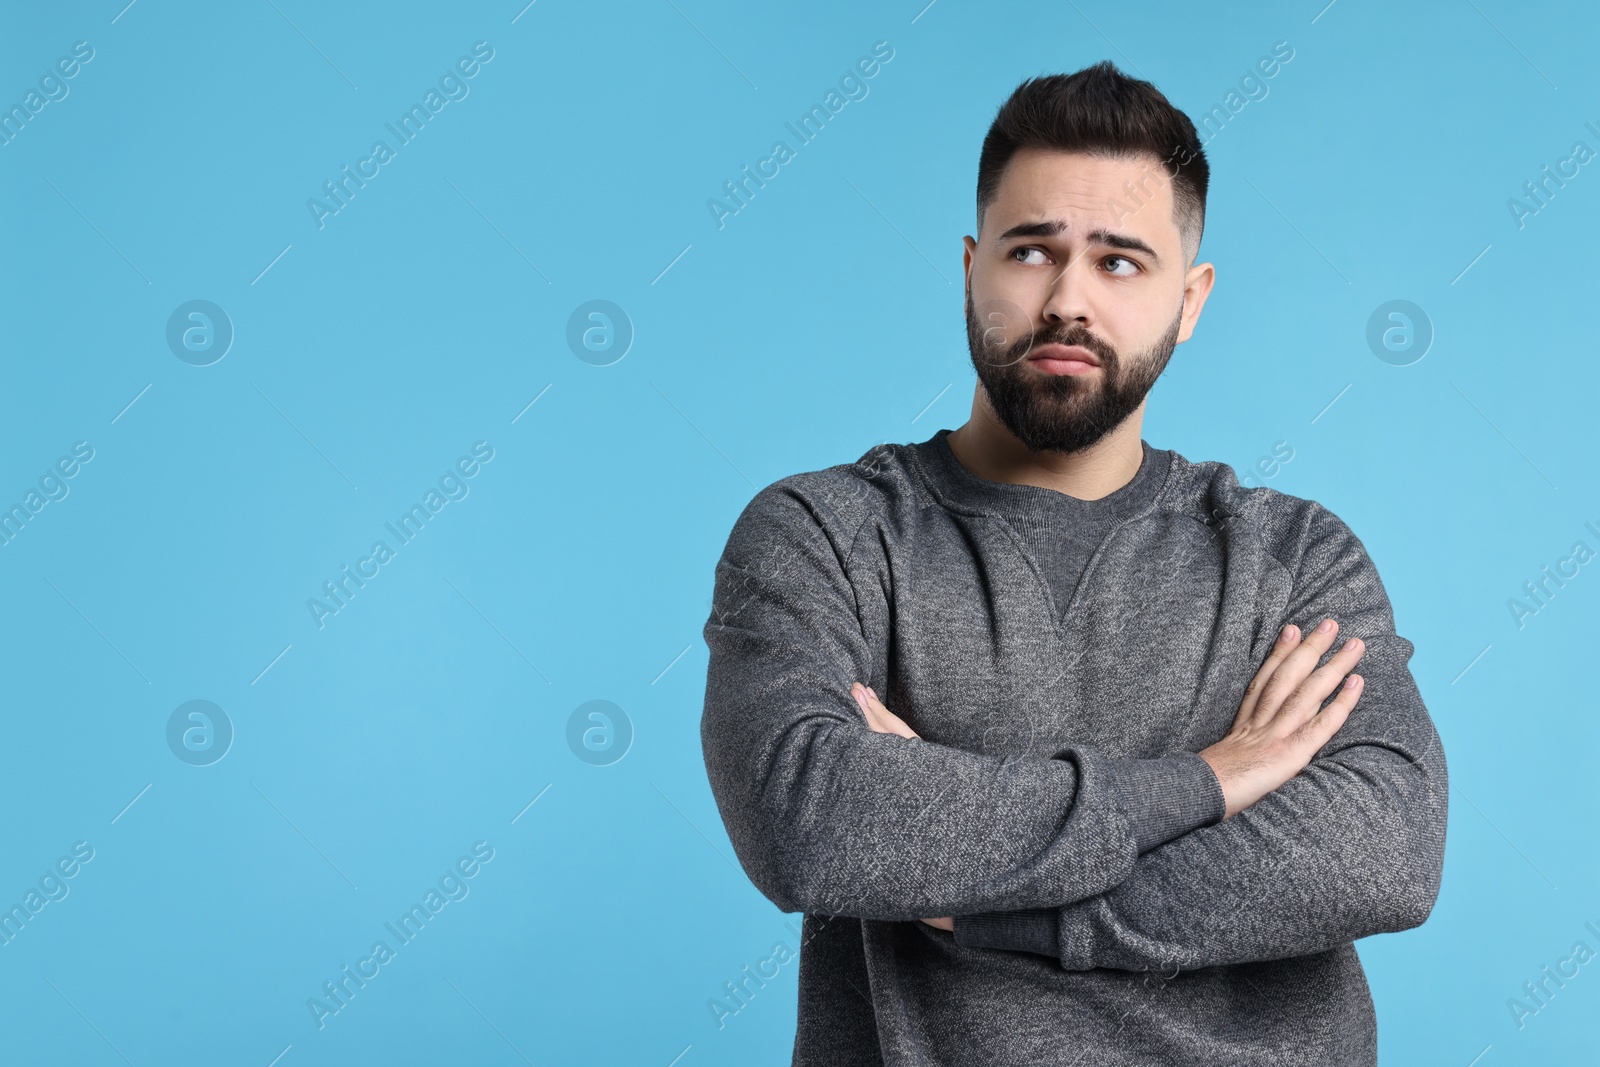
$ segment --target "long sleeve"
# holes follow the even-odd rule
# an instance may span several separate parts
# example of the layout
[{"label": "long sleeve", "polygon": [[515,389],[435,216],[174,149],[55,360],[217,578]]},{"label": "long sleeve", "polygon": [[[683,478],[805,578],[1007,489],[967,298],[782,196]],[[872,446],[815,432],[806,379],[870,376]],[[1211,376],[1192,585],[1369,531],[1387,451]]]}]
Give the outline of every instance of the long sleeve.
[{"label": "long sleeve", "polygon": [[1447,816],[1447,769],[1441,743],[1408,666],[1414,645],[1395,633],[1391,604],[1363,545],[1341,520],[1317,504],[1288,605],[1277,627],[1292,621],[1306,633],[1326,616],[1339,621],[1338,639],[1325,660],[1348,637],[1360,637],[1367,646],[1355,669],[1366,683],[1347,721],[1299,774],[1229,820],[1197,829],[1140,856],[1130,876],[1103,894],[1057,909],[1037,908],[956,917],[953,936],[962,945],[1036,952],[1057,957],[1064,969],[1172,970],[1308,955],[1376,933],[1401,931],[1420,925],[1432,911],[1441,883]]},{"label": "long sleeve", "polygon": [[785,479],[761,490],[739,516],[717,566],[712,611],[703,631],[710,652],[701,733],[709,783],[734,849],[753,884],[782,910],[895,920],[993,910],[1056,907],[1103,892],[1128,876],[1140,851],[1224,814],[1220,786],[1204,761],[1191,753],[1157,759],[1117,759],[1085,748],[1069,748],[1055,755],[1001,758],[871,730],[848,691],[854,680],[877,686],[872,664],[885,662],[883,627],[862,625],[864,598],[877,596],[873,617],[882,619],[884,592],[875,575],[850,581],[852,547],[869,520],[841,524],[826,505]]}]

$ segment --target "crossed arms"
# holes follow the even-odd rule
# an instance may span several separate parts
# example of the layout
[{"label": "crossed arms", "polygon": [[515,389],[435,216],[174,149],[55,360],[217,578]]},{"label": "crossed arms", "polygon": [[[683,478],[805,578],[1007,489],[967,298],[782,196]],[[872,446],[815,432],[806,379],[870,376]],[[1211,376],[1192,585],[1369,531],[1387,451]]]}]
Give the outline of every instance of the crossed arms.
[{"label": "crossed arms", "polygon": [[763,490],[741,514],[718,565],[712,614],[703,631],[711,652],[701,730],[708,775],[731,842],[756,887],[782,909],[886,920],[952,916],[958,944],[1044,953],[1071,970],[1189,968],[1311,954],[1372,934],[1412,928],[1425,920],[1437,896],[1443,860],[1447,784],[1443,751],[1407,665],[1413,645],[1394,633],[1391,608],[1366,551],[1340,519],[1318,505],[1283,619],[1308,632],[1326,616],[1339,620],[1341,636],[1363,640],[1361,702],[1303,770],[1244,809],[1225,813],[1217,777],[1196,753],[1176,752],[1155,760],[1115,758],[1086,747],[1069,747],[1051,757],[991,757],[870,728],[850,692],[852,681],[870,678],[873,660],[846,567],[855,544],[817,521],[811,501],[780,484]]}]

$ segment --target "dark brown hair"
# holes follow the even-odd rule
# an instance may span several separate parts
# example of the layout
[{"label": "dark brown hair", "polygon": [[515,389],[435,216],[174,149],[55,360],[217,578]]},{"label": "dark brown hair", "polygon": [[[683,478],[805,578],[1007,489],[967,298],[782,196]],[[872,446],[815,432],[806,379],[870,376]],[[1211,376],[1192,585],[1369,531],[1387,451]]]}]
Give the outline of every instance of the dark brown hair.
[{"label": "dark brown hair", "polygon": [[1021,83],[999,110],[982,144],[977,183],[978,226],[997,194],[1004,168],[1019,148],[1035,147],[1085,153],[1106,158],[1156,157],[1172,184],[1175,217],[1188,263],[1195,259],[1203,230],[1209,166],[1193,123],[1150,82],[1128,77],[1107,60],[1075,72],[1031,78]]}]

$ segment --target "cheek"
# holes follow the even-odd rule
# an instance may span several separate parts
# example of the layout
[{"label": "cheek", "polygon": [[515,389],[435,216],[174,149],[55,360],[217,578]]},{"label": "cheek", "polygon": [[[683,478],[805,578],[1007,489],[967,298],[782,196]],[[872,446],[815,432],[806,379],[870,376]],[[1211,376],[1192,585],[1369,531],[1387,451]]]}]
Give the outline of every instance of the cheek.
[{"label": "cheek", "polygon": [[1162,341],[1181,319],[1180,296],[1169,297],[1164,293],[1153,293],[1148,296],[1142,295],[1136,303],[1110,308],[1105,320],[1107,331],[1123,339],[1118,350],[1143,351]]},{"label": "cheek", "polygon": [[991,266],[984,270],[974,270],[972,284],[974,305],[986,304],[1014,310],[1025,322],[1037,323],[1042,321],[1044,307],[1050,296],[1051,286],[1049,277],[1042,272]]},{"label": "cheek", "polygon": [[982,289],[974,285],[972,314],[976,329],[983,334],[988,344],[995,347],[1008,348],[1032,337],[1041,316],[1040,307],[1041,302],[1022,293],[1013,293],[1007,290]]}]

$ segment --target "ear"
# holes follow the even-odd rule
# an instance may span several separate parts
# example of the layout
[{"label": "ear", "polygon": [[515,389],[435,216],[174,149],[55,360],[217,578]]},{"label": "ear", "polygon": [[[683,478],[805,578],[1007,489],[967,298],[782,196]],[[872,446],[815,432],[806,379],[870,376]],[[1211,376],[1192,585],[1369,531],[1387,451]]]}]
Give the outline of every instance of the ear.
[{"label": "ear", "polygon": [[1177,343],[1185,342],[1190,338],[1215,280],[1214,266],[1208,262],[1193,266],[1187,273],[1180,306],[1181,323]]}]

